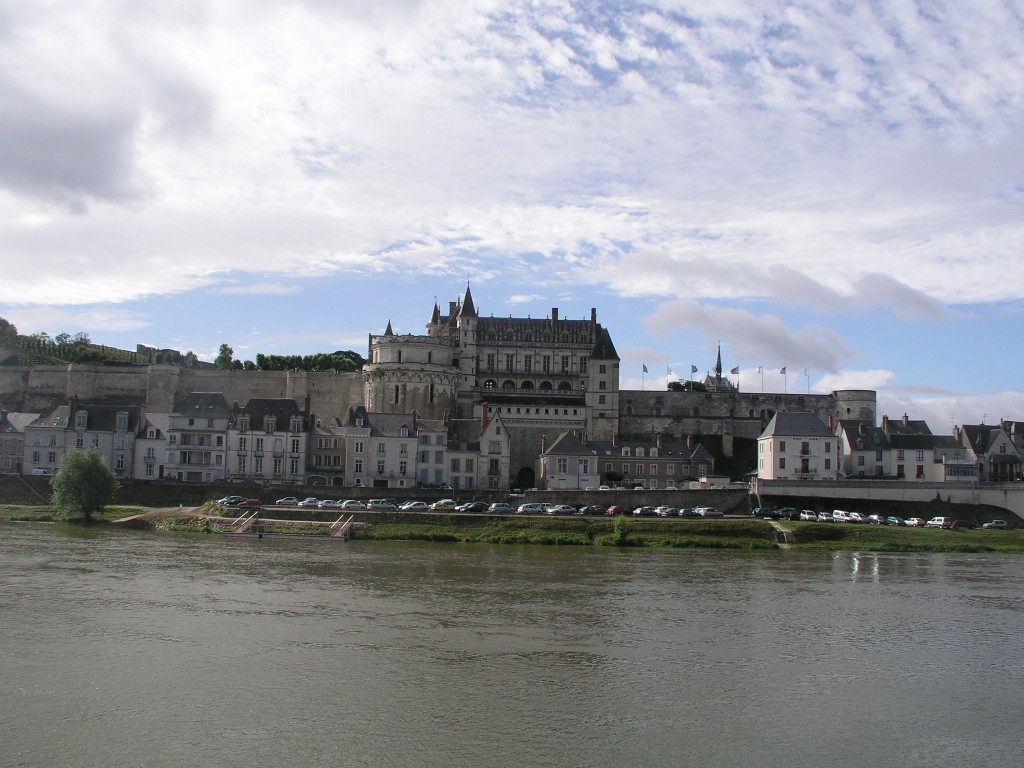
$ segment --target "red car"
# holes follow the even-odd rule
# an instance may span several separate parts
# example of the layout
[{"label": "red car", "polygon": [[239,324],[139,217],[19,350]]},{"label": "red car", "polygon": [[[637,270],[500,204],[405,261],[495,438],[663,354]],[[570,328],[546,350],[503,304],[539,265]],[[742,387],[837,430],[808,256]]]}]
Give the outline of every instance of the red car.
[{"label": "red car", "polygon": [[262,505],[261,500],[256,498],[251,498],[239,503],[237,506],[240,509],[260,509]]},{"label": "red car", "polygon": [[619,514],[625,515],[629,511],[624,507],[616,505],[613,505],[608,507],[605,513],[608,516],[621,515]]},{"label": "red car", "polygon": [[973,529],[977,527],[973,522],[968,520],[958,519],[953,522],[950,527],[952,529]]}]

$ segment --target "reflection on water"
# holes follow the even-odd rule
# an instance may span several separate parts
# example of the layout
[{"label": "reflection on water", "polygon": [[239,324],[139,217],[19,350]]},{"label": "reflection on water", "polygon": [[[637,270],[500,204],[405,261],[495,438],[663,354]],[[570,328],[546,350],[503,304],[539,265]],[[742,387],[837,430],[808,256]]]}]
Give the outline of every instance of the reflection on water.
[{"label": "reflection on water", "polygon": [[348,542],[343,544],[71,530],[50,525],[0,525],[0,644],[5,692],[0,704],[0,735],[5,765],[74,765],[587,766],[706,766],[1019,765],[1023,756],[1010,726],[1021,714],[1022,663],[1016,649],[1024,624],[1024,559],[1004,556],[849,553],[737,553]]}]

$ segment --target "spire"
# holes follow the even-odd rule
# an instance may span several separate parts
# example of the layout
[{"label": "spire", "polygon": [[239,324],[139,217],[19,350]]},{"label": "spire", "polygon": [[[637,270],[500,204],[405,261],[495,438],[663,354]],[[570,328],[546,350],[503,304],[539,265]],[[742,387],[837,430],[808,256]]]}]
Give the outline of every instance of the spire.
[{"label": "spire", "polygon": [[392,327],[391,321],[389,319],[384,335],[387,336],[393,336],[394,334]]},{"label": "spire", "polygon": [[472,298],[470,289],[467,283],[467,289],[465,295],[463,304],[460,315],[464,317],[476,317],[477,313]]},{"label": "spire", "polygon": [[438,325],[440,318],[439,311],[439,307],[435,299],[432,315],[430,321],[430,325]]},{"label": "spire", "polygon": [[721,350],[721,346],[719,342],[718,349],[717,360],[715,368],[716,377],[721,379],[723,369],[722,367]]}]

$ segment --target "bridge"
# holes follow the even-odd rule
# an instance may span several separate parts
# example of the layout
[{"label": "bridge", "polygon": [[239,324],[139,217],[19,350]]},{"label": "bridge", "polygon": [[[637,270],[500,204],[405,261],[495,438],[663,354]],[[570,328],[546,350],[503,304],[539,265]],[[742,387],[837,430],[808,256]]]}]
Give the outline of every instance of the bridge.
[{"label": "bridge", "polygon": [[842,500],[873,500],[927,502],[938,500],[956,504],[987,505],[1002,508],[1024,520],[1024,482],[998,483],[954,483],[875,480],[844,480],[822,481],[773,480],[754,479],[750,490],[754,495],[829,498],[838,502]]}]

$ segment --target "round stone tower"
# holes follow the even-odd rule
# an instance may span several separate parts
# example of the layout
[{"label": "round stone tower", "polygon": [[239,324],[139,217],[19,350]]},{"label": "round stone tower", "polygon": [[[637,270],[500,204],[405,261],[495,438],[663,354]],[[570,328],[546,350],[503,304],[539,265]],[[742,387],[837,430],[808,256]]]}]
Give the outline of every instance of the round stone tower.
[{"label": "round stone tower", "polygon": [[418,335],[395,335],[389,322],[387,329],[383,335],[371,335],[369,344],[370,362],[364,365],[362,373],[365,405],[368,411],[380,413],[410,413],[416,410],[422,418],[440,419],[454,408],[460,379],[458,370],[453,363],[455,351],[454,343],[449,339]]}]

